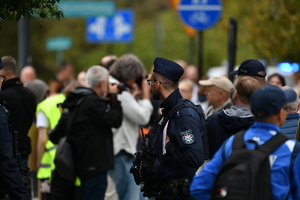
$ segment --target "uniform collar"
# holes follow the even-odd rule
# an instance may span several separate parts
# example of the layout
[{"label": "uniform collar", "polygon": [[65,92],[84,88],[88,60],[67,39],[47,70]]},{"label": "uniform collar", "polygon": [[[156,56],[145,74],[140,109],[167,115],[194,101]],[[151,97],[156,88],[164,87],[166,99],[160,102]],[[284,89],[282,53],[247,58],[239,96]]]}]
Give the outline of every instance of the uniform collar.
[{"label": "uniform collar", "polygon": [[181,95],[179,91],[179,89],[177,89],[173,91],[165,100],[165,101],[162,102],[160,107],[163,108],[162,112],[164,117],[165,116],[166,116],[171,109],[178,103],[184,100],[184,99]]}]

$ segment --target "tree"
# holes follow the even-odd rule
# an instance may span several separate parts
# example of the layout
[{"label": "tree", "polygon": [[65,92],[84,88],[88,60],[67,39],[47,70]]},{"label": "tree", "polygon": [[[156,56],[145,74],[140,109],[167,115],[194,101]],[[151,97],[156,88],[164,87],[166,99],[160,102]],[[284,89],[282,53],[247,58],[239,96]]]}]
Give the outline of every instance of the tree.
[{"label": "tree", "polygon": [[21,16],[23,16],[25,20],[26,19],[30,19],[36,16],[38,16],[42,18],[55,18],[59,19],[64,16],[63,13],[60,8],[56,3],[60,3],[60,0],[25,0],[27,1],[21,0],[1,0],[0,3],[0,17],[4,20],[16,21],[20,20]]},{"label": "tree", "polygon": [[246,22],[249,28],[252,33],[249,38],[250,41],[254,46],[257,52],[259,52],[263,57],[268,58],[276,62],[280,62],[284,61],[289,62],[300,62],[300,56],[299,58],[300,48],[300,41],[299,37],[300,25],[300,16],[299,12],[300,2],[299,0],[254,0],[253,9],[253,15],[249,16]]}]

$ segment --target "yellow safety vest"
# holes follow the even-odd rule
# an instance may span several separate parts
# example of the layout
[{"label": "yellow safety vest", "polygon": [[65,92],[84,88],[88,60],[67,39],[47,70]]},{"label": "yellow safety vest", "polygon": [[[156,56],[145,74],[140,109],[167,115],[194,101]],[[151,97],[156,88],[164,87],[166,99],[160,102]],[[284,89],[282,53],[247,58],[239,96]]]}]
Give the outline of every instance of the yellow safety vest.
[{"label": "yellow safety vest", "polygon": [[[59,108],[57,106],[58,103],[62,103],[65,99],[66,98],[64,94],[60,94],[54,96],[47,99],[46,99],[37,105],[37,108],[36,113],[40,112],[38,111],[43,111],[43,112],[46,116],[49,122],[49,130],[50,130],[54,129],[59,120],[61,116],[61,112]],[[56,145],[54,145],[49,139],[46,143],[44,152],[41,160],[40,167],[37,174],[37,178],[40,179],[47,179],[45,178],[51,179],[51,173],[55,168],[54,160],[56,153]],[[74,184],[77,186],[80,186],[80,179],[77,177]]]},{"label": "yellow safety vest", "polygon": [[[46,99],[37,105],[36,114],[40,111],[42,111],[46,116],[48,120],[49,124],[49,130],[51,130],[55,127],[59,120],[61,116],[61,112],[59,108],[57,106],[58,103],[62,103],[65,99],[65,95],[63,94],[59,94],[57,95],[56,95]],[[54,164],[54,160],[56,152],[56,145],[55,145],[49,140],[48,139],[45,145],[45,148],[37,175],[38,180],[39,179],[43,179],[50,178],[52,170],[54,170],[55,166]]]}]

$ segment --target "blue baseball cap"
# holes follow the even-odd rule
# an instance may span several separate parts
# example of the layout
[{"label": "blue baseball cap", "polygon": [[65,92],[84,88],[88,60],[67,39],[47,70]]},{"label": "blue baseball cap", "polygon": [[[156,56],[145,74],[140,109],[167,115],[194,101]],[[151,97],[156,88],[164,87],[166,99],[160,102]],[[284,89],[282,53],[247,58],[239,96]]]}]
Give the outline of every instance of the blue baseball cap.
[{"label": "blue baseball cap", "polygon": [[244,61],[243,61],[239,67],[238,70],[233,71],[228,74],[233,75],[245,75],[252,76],[265,77],[266,75],[266,73],[264,65],[259,61],[255,59],[248,59]]},{"label": "blue baseball cap", "polygon": [[296,101],[297,97],[297,95],[294,91],[293,89],[283,90],[280,88],[276,86],[272,85],[267,85],[258,89],[253,93],[251,97],[250,104],[251,110],[255,117],[260,118],[262,118],[270,116],[276,114],[288,103]]},{"label": "blue baseball cap", "polygon": [[177,83],[184,72],[183,68],[178,64],[177,63],[167,59],[158,57],[154,59],[154,67],[153,72],[156,72],[161,74],[170,80],[175,83]]}]

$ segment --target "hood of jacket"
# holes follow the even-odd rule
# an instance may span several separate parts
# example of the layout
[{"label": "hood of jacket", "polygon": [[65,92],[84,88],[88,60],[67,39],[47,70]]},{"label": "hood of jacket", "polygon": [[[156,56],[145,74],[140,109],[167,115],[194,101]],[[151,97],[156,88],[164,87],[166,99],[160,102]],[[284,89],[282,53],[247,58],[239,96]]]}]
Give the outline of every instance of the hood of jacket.
[{"label": "hood of jacket", "polygon": [[80,101],[84,97],[88,95],[89,95],[93,94],[97,96],[97,95],[92,89],[83,87],[77,87],[74,91],[67,94],[66,100],[63,103],[63,107],[69,109],[71,109],[75,107]]},{"label": "hood of jacket", "polygon": [[226,131],[230,132],[235,133],[239,131],[244,129],[248,129],[254,122],[254,116],[249,108],[244,106],[237,105],[233,105],[231,108],[227,109],[226,109],[221,112],[220,113],[218,118],[219,122]]}]

